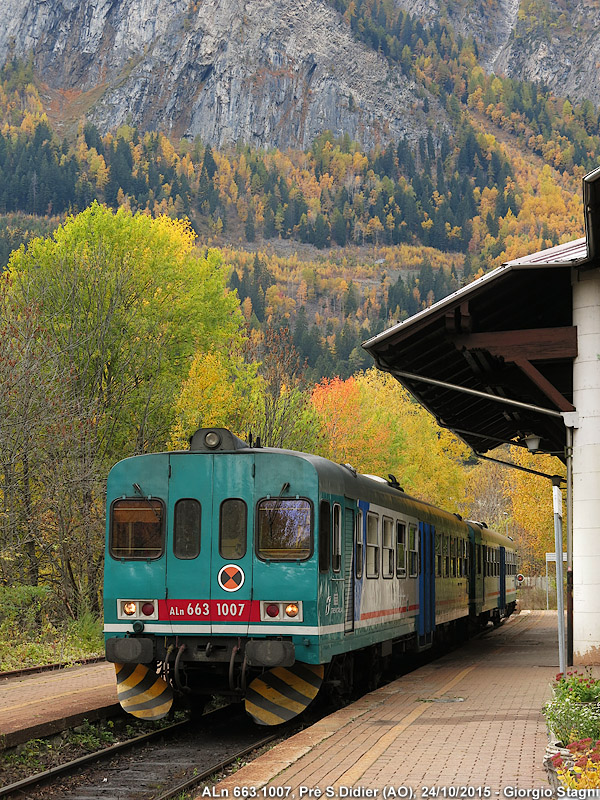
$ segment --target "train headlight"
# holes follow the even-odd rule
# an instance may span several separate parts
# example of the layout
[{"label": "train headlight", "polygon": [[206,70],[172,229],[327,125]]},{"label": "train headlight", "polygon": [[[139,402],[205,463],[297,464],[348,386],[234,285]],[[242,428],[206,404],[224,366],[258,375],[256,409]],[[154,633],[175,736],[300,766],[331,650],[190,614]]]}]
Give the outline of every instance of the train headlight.
[{"label": "train headlight", "polygon": [[139,598],[134,600],[128,599],[121,599],[117,598],[117,619],[130,621],[132,617],[141,618],[146,621],[158,620],[158,600],[155,598],[151,599],[147,598]]},{"label": "train headlight", "polygon": [[205,444],[208,448],[213,449],[217,448],[221,442],[221,436],[215,431],[209,431],[205,436]]},{"label": "train headlight", "polygon": [[286,616],[293,618],[297,616],[299,612],[299,606],[295,603],[291,603],[286,606],[285,610]]}]

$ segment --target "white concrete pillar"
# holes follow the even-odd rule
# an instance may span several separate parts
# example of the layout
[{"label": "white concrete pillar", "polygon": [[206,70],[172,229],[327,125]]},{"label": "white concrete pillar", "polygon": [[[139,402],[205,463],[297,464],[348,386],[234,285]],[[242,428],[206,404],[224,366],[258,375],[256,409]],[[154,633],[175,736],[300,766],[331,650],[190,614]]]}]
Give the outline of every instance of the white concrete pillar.
[{"label": "white concrete pillar", "polygon": [[578,428],[574,429],[573,444],[573,641],[574,663],[581,665],[600,664],[600,269],[580,272],[575,269],[573,273],[573,324],[577,327],[578,355],[574,362],[573,371],[574,404],[578,413]]}]

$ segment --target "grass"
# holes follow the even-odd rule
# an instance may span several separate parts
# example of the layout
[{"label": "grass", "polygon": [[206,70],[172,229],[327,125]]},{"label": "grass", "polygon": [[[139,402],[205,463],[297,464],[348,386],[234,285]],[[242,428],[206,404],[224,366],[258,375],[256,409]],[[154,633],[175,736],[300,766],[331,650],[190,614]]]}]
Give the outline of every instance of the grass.
[{"label": "grass", "polygon": [[56,623],[39,614],[33,624],[23,624],[25,621],[6,616],[0,617],[0,672],[27,667],[58,663],[67,665],[88,657],[104,655],[104,644],[101,620],[86,612],[77,620],[71,620],[61,623]]}]

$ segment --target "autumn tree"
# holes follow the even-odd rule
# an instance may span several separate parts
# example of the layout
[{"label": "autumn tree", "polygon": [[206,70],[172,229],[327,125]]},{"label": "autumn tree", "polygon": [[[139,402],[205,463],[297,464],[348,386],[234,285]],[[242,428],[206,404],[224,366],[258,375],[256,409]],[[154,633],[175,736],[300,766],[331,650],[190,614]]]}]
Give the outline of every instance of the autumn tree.
[{"label": "autumn tree", "polygon": [[[52,358],[36,358],[29,392],[12,392],[12,417],[32,418],[31,408],[37,408],[36,437],[27,439],[8,469],[19,473],[18,495],[3,493],[4,507],[10,518],[7,528],[14,530],[15,512],[28,519],[28,543],[34,543],[37,558],[46,558],[45,566],[60,586],[65,604],[75,613],[86,605],[99,608],[104,520],[102,488],[108,467],[118,458],[164,446],[174,416],[173,401],[195,354],[228,345],[241,337],[241,315],[236,296],[227,292],[220,254],[214,251],[200,257],[193,251],[194,237],[188,223],[107,209],[95,203],[86,212],[70,218],[47,239],[35,239],[12,255],[8,265],[9,325],[20,325],[26,314],[34,315],[35,323],[13,335],[14,345],[33,357],[44,340]],[[62,412],[62,419],[43,413],[44,395]],[[7,462],[3,462],[4,482],[7,487]]]},{"label": "autumn tree", "polygon": [[247,364],[238,351],[220,352],[212,350],[208,352],[198,352],[191,364],[190,371],[175,402],[175,419],[169,443],[170,449],[188,449],[190,438],[199,427],[225,427],[244,440],[251,429],[253,416],[259,400],[260,390],[256,364]]},{"label": "autumn tree", "polygon": [[310,402],[310,396],[304,375],[304,365],[293,343],[289,328],[267,328],[264,334],[249,339],[246,348],[246,358],[258,364],[259,383],[250,422],[250,426],[254,439],[259,438],[262,445],[313,452],[317,449],[321,433],[319,423]]},{"label": "autumn tree", "polygon": [[30,304],[15,308],[10,296],[11,280],[6,273],[0,280],[0,575],[4,584],[21,583],[37,586],[40,575],[40,554],[38,549],[43,537],[40,525],[43,514],[42,501],[37,490],[40,460],[47,427],[56,425],[62,415],[57,403],[66,376],[57,368],[56,353],[38,320],[39,310],[36,305]]},{"label": "autumn tree", "polygon": [[[507,495],[511,503],[509,522],[510,527],[518,546],[521,571],[529,575],[543,575],[545,568],[545,553],[555,551],[552,483],[549,478],[514,469],[507,469],[506,483]],[[565,466],[551,455],[533,455],[523,448],[513,446],[509,448],[508,458],[517,465],[551,476],[555,474],[565,476]]]},{"label": "autumn tree", "polygon": [[377,474],[383,477],[393,474],[408,493],[446,508],[456,508],[463,495],[465,475],[463,467],[469,451],[450,431],[439,428],[431,416],[389,375],[372,368],[345,380],[337,379],[325,379],[314,388],[312,400],[324,426],[327,438],[323,454],[336,461],[348,462],[361,472]]},{"label": "autumn tree", "polygon": [[40,301],[44,321],[57,346],[76,374],[77,389],[83,403],[96,402],[101,410],[98,428],[100,452],[111,457],[152,449],[165,441],[170,426],[172,397],[188,371],[190,360],[198,349],[206,350],[239,335],[241,317],[236,297],[227,293],[220,255],[215,250],[200,258],[193,252],[194,236],[187,223],[163,217],[156,219],[122,210],[115,213],[95,203],[85,212],[70,219],[47,240],[38,239],[13,254],[9,264],[16,298],[23,302]]}]

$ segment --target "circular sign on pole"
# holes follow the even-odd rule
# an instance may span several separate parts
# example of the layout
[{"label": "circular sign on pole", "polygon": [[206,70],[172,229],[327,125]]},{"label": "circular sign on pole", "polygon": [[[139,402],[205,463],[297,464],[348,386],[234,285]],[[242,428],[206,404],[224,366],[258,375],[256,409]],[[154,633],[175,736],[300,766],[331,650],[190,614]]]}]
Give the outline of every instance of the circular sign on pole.
[{"label": "circular sign on pole", "polygon": [[245,576],[243,570],[238,566],[234,564],[228,564],[220,569],[217,580],[221,588],[226,591],[231,592],[237,591],[244,584]]},{"label": "circular sign on pole", "polygon": [[516,580],[518,584],[521,584],[524,580],[524,575],[520,573],[516,575]]}]

